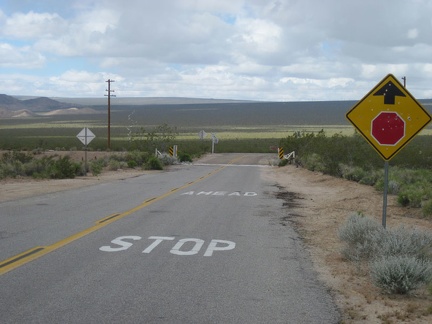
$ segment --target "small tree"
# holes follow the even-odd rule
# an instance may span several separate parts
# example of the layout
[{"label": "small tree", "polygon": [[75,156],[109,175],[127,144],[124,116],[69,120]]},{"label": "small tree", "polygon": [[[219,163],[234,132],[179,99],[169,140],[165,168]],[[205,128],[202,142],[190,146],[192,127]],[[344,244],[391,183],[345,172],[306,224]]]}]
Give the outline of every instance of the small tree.
[{"label": "small tree", "polygon": [[168,146],[175,141],[176,137],[178,134],[176,127],[172,127],[165,123],[156,127],[150,131],[146,131],[143,127],[139,131],[133,135],[132,140],[135,148],[142,151],[153,152],[157,148],[161,150],[167,150]]}]

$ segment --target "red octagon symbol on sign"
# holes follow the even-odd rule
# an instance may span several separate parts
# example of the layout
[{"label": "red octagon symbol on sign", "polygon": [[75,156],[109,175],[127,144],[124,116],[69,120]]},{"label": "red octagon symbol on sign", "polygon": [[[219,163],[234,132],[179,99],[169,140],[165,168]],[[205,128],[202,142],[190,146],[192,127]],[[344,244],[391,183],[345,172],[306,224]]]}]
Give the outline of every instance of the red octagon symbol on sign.
[{"label": "red octagon symbol on sign", "polygon": [[398,113],[394,112],[380,112],[372,121],[372,135],[377,142],[381,145],[387,145],[392,146],[397,144],[405,135],[405,122]]}]

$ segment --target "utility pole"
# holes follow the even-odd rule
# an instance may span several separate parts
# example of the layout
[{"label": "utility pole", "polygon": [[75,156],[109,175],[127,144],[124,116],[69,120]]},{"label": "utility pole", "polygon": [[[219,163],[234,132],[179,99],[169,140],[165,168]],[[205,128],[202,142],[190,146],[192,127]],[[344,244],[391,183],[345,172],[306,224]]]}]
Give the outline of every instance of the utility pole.
[{"label": "utility pole", "polygon": [[107,96],[108,98],[108,147],[109,151],[111,149],[110,140],[110,126],[111,120],[110,113],[110,100],[111,96],[115,97],[115,95],[113,95],[110,93],[115,91],[113,89],[112,91],[110,87],[111,83],[116,81],[108,79],[106,82],[108,83],[108,89],[106,90],[108,93],[108,94],[104,96]]}]

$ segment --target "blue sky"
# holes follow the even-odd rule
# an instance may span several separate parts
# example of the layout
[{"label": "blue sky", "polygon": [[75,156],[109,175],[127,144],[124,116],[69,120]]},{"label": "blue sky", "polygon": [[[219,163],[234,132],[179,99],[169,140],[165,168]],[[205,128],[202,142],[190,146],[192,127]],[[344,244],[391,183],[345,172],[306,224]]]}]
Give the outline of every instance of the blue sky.
[{"label": "blue sky", "polygon": [[126,97],[189,97],[275,101],[330,100],[359,100],[390,72],[400,79],[406,75],[408,89],[417,99],[432,98],[432,0],[161,0],[155,1],[125,0],[0,0],[0,94],[63,97],[102,97],[105,93],[107,79],[114,79],[116,95]]}]

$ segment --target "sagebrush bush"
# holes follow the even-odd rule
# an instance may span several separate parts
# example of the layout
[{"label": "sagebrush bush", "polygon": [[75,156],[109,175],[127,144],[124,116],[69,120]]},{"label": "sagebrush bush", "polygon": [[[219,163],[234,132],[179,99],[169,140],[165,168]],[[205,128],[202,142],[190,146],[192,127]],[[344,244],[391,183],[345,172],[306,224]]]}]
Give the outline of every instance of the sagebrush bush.
[{"label": "sagebrush bush", "polygon": [[178,156],[180,162],[192,162],[192,158],[189,153],[180,152]]},{"label": "sagebrush bush", "polygon": [[431,263],[428,261],[418,259],[412,256],[387,256],[374,260],[370,265],[371,277],[374,284],[386,293],[393,294],[406,294],[423,284],[428,282],[432,277],[432,270]]},{"label": "sagebrush bush", "polygon": [[121,168],[120,166],[120,162],[119,161],[114,159],[110,159],[110,160],[108,164],[108,169],[111,171],[115,171]]},{"label": "sagebrush bush", "polygon": [[354,166],[348,165],[342,163],[339,165],[340,175],[341,177],[348,180],[357,182],[361,184],[370,185],[372,186],[376,184],[382,176],[382,174],[373,169],[366,169],[362,167],[358,166]]},{"label": "sagebrush bush", "polygon": [[0,162],[7,163],[12,163],[16,161],[18,161],[24,164],[32,160],[34,158],[33,157],[30,153],[26,153],[14,151],[9,151],[11,152],[6,152],[2,154],[2,156],[0,160]]},{"label": "sagebrush bush", "polygon": [[339,228],[338,235],[341,240],[347,243],[345,247],[342,251],[342,253],[346,259],[356,261],[370,258],[375,252],[378,247],[377,243],[385,231],[383,227],[376,221],[359,213],[350,215],[346,222]]},{"label": "sagebrush bush", "polygon": [[358,182],[362,179],[364,178],[365,172],[362,167],[355,166],[351,166],[343,164],[340,164],[339,167],[341,172],[341,176],[345,179]]},{"label": "sagebrush bush", "polygon": [[424,186],[417,184],[413,184],[406,186],[402,189],[400,191],[398,195],[398,203],[402,205],[403,206],[408,206],[417,208],[421,207],[422,203],[422,202],[426,197],[427,199],[427,190],[429,189],[424,188]]},{"label": "sagebrush bush", "polygon": [[144,152],[136,150],[129,152],[126,155],[126,162],[130,165],[135,167],[136,166],[143,166],[148,160],[150,156],[148,152]]},{"label": "sagebrush bush", "polygon": [[416,258],[425,260],[430,259],[431,255],[430,254],[432,250],[432,233],[413,228],[406,228],[402,226],[395,229],[389,229],[383,232],[377,243],[379,247],[376,251],[376,256],[411,256]]},{"label": "sagebrush bush", "polygon": [[77,175],[81,175],[82,171],[81,170],[81,164],[72,161],[69,156],[63,156],[65,157],[61,157],[54,161],[55,162],[51,165],[50,172],[50,177],[54,179],[60,179],[73,178]]},{"label": "sagebrush bush", "polygon": [[127,167],[130,168],[134,168],[138,166],[137,162],[133,160],[129,160],[131,161],[127,161]]},{"label": "sagebrush bush", "polygon": [[163,155],[159,157],[158,158],[162,164],[162,166],[167,165],[172,165],[176,163],[177,163],[177,158],[173,157],[169,155]]},{"label": "sagebrush bush", "polygon": [[421,284],[428,282],[432,277],[432,233],[414,228],[406,228],[402,226],[395,229],[385,229],[376,221],[359,213],[350,216],[345,223],[339,229],[339,238],[347,244],[341,252],[347,259],[353,261],[372,260],[369,266],[373,282],[376,285],[384,291],[388,293],[406,294]]},{"label": "sagebrush bush", "polygon": [[302,165],[307,168],[307,169],[312,171],[323,172],[325,173],[326,169],[325,163],[320,155],[316,154],[317,153],[313,153],[305,156],[300,159]]},{"label": "sagebrush bush", "polygon": [[150,157],[146,164],[146,168],[152,170],[163,170],[163,165],[162,163],[157,157],[153,156],[151,157]]},{"label": "sagebrush bush", "polygon": [[6,153],[2,158],[0,164],[0,176],[3,177],[31,176],[35,178],[51,178],[56,179],[69,178],[73,178],[77,175],[81,175],[82,171],[81,164],[71,161],[69,156],[59,157],[49,156],[45,156],[39,159],[34,158],[33,155],[21,153]]},{"label": "sagebrush bush", "polygon": [[90,169],[91,173],[95,176],[97,176],[101,174],[104,166],[104,162],[103,159],[97,159],[99,160],[94,160],[90,162]]}]

